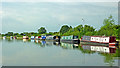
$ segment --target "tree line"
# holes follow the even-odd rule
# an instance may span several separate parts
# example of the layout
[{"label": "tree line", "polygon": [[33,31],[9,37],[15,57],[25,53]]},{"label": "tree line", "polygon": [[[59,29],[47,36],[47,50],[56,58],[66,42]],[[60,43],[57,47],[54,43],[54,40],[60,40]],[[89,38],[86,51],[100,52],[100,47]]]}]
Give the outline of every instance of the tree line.
[{"label": "tree line", "polygon": [[75,35],[79,36],[80,39],[83,35],[90,36],[115,36],[120,39],[119,35],[120,37],[120,30],[119,32],[120,28],[120,25],[115,25],[115,21],[112,16],[111,14],[108,18],[104,19],[103,23],[103,27],[102,25],[99,30],[97,30],[93,27],[89,25],[83,25],[85,26],[81,25],[76,26],[78,27],[73,28],[72,29],[70,25],[70,27],[66,25],[62,26],[61,31],[60,29],[60,34],[63,35]]},{"label": "tree line", "polygon": [[77,27],[71,28],[73,27],[68,25],[64,25],[60,28],[59,32],[51,32],[47,33],[47,31],[45,27],[43,27],[39,28],[37,33],[33,32],[29,32],[17,33],[9,32],[5,34],[0,34],[3,36],[16,36],[20,37],[25,35],[29,36],[33,35],[34,36],[41,36],[42,34],[49,35],[57,35],[61,36],[66,35],[64,36],[69,35],[75,35],[79,36],[80,39],[83,35],[90,36],[115,36],[120,39],[119,35],[120,33],[119,29],[120,31],[120,25],[115,25],[115,21],[112,16],[111,14],[109,17],[104,19],[103,23],[103,27],[102,25],[99,30],[96,30],[93,26],[87,25],[82,26],[84,25],[78,25]]}]

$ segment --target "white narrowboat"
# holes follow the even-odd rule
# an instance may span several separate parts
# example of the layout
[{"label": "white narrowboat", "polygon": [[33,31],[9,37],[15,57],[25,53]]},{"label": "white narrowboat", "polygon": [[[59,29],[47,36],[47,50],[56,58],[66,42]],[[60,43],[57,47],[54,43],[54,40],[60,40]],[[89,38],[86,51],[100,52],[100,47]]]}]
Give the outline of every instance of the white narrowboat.
[{"label": "white narrowboat", "polygon": [[53,37],[55,36],[46,36],[46,40],[53,40]]},{"label": "white narrowboat", "polygon": [[60,42],[60,36],[53,36],[49,35],[51,36],[46,36],[46,40],[50,40]]},{"label": "white narrowboat", "polygon": [[6,38],[6,36],[3,36],[3,40],[7,39]]},{"label": "white narrowboat", "polygon": [[29,37],[27,36],[23,36],[23,39],[29,39]]},{"label": "white narrowboat", "polygon": [[41,36],[36,36],[35,38],[36,40],[40,40]]},{"label": "white narrowboat", "polygon": [[35,36],[31,36],[31,39],[34,40],[35,38]]}]

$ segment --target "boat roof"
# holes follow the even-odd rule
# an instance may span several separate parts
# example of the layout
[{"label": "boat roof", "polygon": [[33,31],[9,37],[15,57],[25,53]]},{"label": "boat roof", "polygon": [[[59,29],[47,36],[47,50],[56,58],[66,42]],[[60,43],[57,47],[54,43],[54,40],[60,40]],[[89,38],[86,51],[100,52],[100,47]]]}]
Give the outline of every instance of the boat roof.
[{"label": "boat roof", "polygon": [[116,37],[114,36],[86,36],[89,37]]}]

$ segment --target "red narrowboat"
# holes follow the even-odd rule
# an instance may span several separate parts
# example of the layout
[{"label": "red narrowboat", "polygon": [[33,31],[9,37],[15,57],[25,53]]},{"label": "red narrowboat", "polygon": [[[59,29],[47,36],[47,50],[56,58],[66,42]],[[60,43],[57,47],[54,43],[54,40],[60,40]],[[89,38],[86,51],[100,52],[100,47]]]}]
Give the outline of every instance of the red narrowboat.
[{"label": "red narrowboat", "polygon": [[110,46],[113,46],[118,44],[116,41],[116,37],[114,36],[84,36],[81,38],[81,42],[86,42],[93,43],[97,43],[106,44]]}]

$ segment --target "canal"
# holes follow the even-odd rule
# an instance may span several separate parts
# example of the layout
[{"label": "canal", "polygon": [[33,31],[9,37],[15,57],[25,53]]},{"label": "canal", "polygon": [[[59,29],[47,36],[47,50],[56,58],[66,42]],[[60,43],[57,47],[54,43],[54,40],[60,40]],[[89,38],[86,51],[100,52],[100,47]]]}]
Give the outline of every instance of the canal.
[{"label": "canal", "polygon": [[118,53],[119,53],[117,48],[112,48],[101,46],[97,45],[99,46],[88,45],[76,44],[63,43],[50,41],[32,40],[25,40],[27,39],[19,40],[11,40],[5,39],[7,40],[0,40],[1,43],[2,41],[2,60],[3,66],[118,66],[118,62],[119,58],[118,57]]}]

